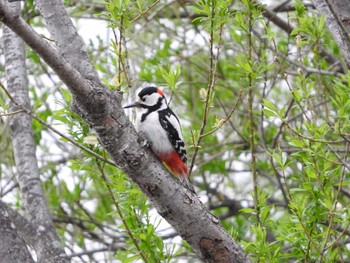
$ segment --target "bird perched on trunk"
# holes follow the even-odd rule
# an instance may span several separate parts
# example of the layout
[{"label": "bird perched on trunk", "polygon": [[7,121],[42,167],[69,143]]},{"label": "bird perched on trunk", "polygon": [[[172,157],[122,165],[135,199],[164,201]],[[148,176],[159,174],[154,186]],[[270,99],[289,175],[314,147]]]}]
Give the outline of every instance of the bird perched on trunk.
[{"label": "bird perched on trunk", "polygon": [[136,120],[135,127],[138,132],[141,133],[150,144],[151,148],[154,153],[162,163],[166,165],[171,172],[178,177],[183,184],[194,193],[194,189],[189,179],[189,170],[187,164],[187,158],[185,146],[183,139],[180,122],[175,114],[168,106],[164,93],[159,89],[155,87],[146,87],[139,92],[136,102],[123,108],[127,108],[136,107]]}]

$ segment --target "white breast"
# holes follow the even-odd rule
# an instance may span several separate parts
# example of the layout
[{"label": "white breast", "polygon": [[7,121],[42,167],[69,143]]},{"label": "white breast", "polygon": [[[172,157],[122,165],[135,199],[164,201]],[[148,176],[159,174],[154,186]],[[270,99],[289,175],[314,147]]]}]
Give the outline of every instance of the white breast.
[{"label": "white breast", "polygon": [[141,122],[141,117],[144,112],[142,110],[138,110],[136,116],[136,120],[135,127],[137,131],[142,133],[145,137],[151,144],[151,148],[156,155],[170,152],[174,151],[174,147],[169,140],[166,131],[162,127],[159,122],[159,117],[157,111],[150,113],[145,121]]}]

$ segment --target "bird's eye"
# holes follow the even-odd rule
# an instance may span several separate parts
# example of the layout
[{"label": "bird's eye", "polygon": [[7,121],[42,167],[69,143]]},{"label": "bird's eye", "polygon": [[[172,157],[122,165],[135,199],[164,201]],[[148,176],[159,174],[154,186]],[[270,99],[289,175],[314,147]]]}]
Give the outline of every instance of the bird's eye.
[{"label": "bird's eye", "polygon": [[146,99],[147,98],[143,97],[141,99],[144,103]]}]

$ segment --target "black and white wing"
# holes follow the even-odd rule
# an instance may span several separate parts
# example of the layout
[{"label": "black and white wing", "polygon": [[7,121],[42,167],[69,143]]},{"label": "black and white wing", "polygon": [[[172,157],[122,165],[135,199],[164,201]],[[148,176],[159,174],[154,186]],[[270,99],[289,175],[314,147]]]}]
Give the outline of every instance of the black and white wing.
[{"label": "black and white wing", "polygon": [[177,117],[170,108],[166,108],[168,109],[161,110],[157,113],[159,113],[159,120],[163,128],[167,133],[167,135],[176,152],[178,153],[182,161],[186,163],[187,161],[187,156],[185,146],[182,135],[180,122],[179,121]]}]

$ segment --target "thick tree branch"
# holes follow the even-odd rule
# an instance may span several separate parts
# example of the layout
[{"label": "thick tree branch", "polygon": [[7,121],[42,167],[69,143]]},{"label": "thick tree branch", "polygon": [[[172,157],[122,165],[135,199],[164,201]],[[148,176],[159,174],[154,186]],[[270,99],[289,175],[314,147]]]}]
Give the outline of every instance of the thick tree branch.
[{"label": "thick tree branch", "polygon": [[[43,40],[19,17],[10,13],[5,0],[0,0],[0,19],[8,26],[19,35],[45,60],[68,87],[76,98],[80,113],[95,131],[101,143],[116,163],[141,189],[148,197],[158,211],[178,232],[193,248],[198,255],[206,262],[251,262],[241,248],[224,229],[220,226],[219,222],[200,201],[197,196],[180,185],[178,181],[166,170],[149,150],[142,147],[143,141],[139,139],[133,126],[124,113],[121,106],[121,95],[108,90],[96,79],[88,80],[84,78],[49,45]],[[65,34],[65,27],[61,27],[61,35]],[[61,15],[68,16],[66,13]]]},{"label": "thick tree branch", "polygon": [[[36,0],[35,2],[38,7],[40,12],[43,16],[47,28],[55,42],[58,48],[58,50],[67,61],[79,72],[86,78],[91,79],[98,79],[98,75],[88,57],[83,40],[78,34],[70,18],[67,14],[62,1],[48,0]],[[64,34],[62,34],[62,29],[64,29]]]}]

